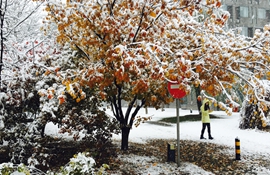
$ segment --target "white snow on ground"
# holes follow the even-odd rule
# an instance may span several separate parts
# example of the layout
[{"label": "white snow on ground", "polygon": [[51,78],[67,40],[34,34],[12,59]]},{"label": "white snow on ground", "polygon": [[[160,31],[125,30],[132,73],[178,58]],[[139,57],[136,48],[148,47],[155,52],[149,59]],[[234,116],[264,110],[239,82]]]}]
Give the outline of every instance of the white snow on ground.
[{"label": "white snow on ground", "polygon": [[[180,128],[180,139],[187,140],[192,140],[200,142],[209,142],[217,144],[224,145],[231,147],[233,153],[235,150],[235,139],[237,136],[240,140],[241,154],[255,154],[257,153],[261,155],[269,156],[270,152],[270,133],[260,131],[255,129],[249,130],[243,130],[239,129],[240,113],[233,113],[232,116],[228,116],[224,111],[215,111],[212,114],[223,118],[221,119],[211,119],[211,133],[215,140],[200,140],[200,136],[202,125],[201,121],[189,122],[181,122],[179,126]],[[177,128],[176,124],[169,126],[155,125],[148,123],[144,123],[137,127],[133,127],[131,131],[129,140],[133,142],[143,143],[150,139],[177,139]],[[139,114],[141,116],[152,116],[152,121],[157,121],[163,118],[176,116],[176,108],[165,108],[165,111],[160,110],[156,110],[152,108],[148,108],[148,114],[146,114],[146,110],[141,110]],[[184,162],[180,162],[180,169],[191,174],[196,175],[203,174],[201,175],[213,174],[205,171],[198,166],[188,163]],[[156,175],[160,173],[156,166],[150,166],[148,169],[148,173],[152,175]],[[263,167],[259,168],[258,166],[258,174],[270,174],[270,170]],[[183,115],[191,114],[190,110],[180,110],[180,122]],[[121,135],[114,135],[114,139],[121,139]],[[192,111],[193,114],[198,114],[198,111]],[[207,139],[207,129],[204,135]],[[110,110],[107,112],[111,114]]]},{"label": "white snow on ground", "polygon": [[[223,118],[221,119],[211,119],[211,129],[214,140],[200,140],[200,134],[202,125],[200,121],[190,122],[184,122],[180,123],[180,139],[187,140],[192,140],[200,142],[209,142],[228,146],[232,148],[232,152],[234,152],[235,142],[236,137],[240,138],[241,154],[257,154],[268,156],[270,155],[270,133],[260,131],[255,129],[247,130],[243,130],[239,129],[240,113],[233,113],[232,116],[227,116],[224,111],[214,111],[213,114]],[[204,170],[197,166],[186,162],[180,162],[180,167],[177,167],[176,163],[171,163],[165,162],[164,164],[152,165],[156,157],[146,157],[131,155],[121,157],[127,161],[138,162],[141,164],[145,164],[146,169],[142,170],[141,174],[146,174],[157,175],[161,173],[173,174],[173,170],[178,168],[193,175],[211,175],[212,173],[204,171]],[[176,123],[169,126],[156,125],[148,123],[142,123],[137,127],[133,127],[130,133],[129,140],[130,142],[144,143],[150,139],[177,139],[176,128]],[[157,121],[163,118],[176,116],[176,108],[165,108],[165,110],[156,110],[152,108],[148,108],[148,114],[146,114],[146,110],[142,109],[139,113],[140,117],[152,116],[151,121]],[[47,134],[57,135],[57,128],[53,125],[48,125],[46,129]],[[258,174],[270,174],[270,169],[263,167],[257,167]],[[180,118],[185,115],[190,114],[190,110],[180,110]],[[121,134],[112,136],[115,140],[121,140]],[[112,115],[111,111],[107,109],[108,114]],[[198,114],[198,111],[193,111],[193,114]],[[205,136],[207,139],[207,131],[205,131]]]},{"label": "white snow on ground", "polygon": [[212,173],[206,171],[197,166],[190,163],[182,162],[181,163],[179,169],[176,164],[176,163],[169,162],[161,163],[154,163],[159,161],[154,157],[141,156],[133,155],[125,156],[127,155],[123,156],[120,156],[121,159],[126,162],[132,163],[140,167],[140,172],[138,172],[138,174],[149,175],[154,175],[167,174],[171,174],[169,175],[175,174],[175,170],[178,169],[182,171],[191,173],[193,175],[212,175]]},{"label": "white snow on ground", "polygon": [[[270,153],[270,133],[254,129],[248,130],[243,130],[239,129],[240,113],[233,113],[232,116],[227,116],[224,111],[215,111],[211,114],[218,116],[223,118],[221,119],[211,119],[211,132],[214,139],[210,141],[213,143],[227,145],[233,147],[235,146],[235,139],[237,136],[240,140],[241,148],[241,152],[252,153],[258,152],[259,154]],[[142,143],[150,139],[172,139],[177,138],[176,128],[176,124],[169,126],[154,125],[149,123],[143,123],[137,127],[133,127],[130,133],[129,141]],[[202,125],[200,120],[195,122],[180,122],[180,139],[188,140],[201,141],[200,136]],[[176,108],[167,108],[163,111],[150,108],[147,115],[144,110],[141,110],[139,114],[141,116],[152,116],[151,121],[157,121],[163,118],[176,116]],[[182,116],[190,114],[190,110],[180,110],[180,121]],[[121,135],[115,135],[114,138],[117,139],[121,139]],[[193,114],[198,114],[198,111],[193,111],[192,115]],[[207,129],[204,135],[207,139]]]}]

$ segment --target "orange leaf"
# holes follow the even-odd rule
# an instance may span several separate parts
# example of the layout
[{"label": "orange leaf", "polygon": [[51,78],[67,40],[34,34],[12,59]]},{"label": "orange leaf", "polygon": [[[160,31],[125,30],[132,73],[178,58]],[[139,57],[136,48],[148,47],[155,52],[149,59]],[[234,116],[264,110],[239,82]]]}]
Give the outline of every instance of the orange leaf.
[{"label": "orange leaf", "polygon": [[46,70],[45,75],[49,75],[51,73],[50,70]]},{"label": "orange leaf", "polygon": [[59,103],[60,105],[64,103],[65,102],[65,98],[61,96],[60,98],[59,96]]},{"label": "orange leaf", "polygon": [[201,65],[197,65],[196,67],[196,71],[197,73],[202,72],[202,66]]},{"label": "orange leaf", "polygon": [[156,13],[152,11],[152,13],[151,11],[149,15],[154,18],[156,17]]},{"label": "orange leaf", "polygon": [[210,91],[213,91],[214,87],[212,84],[210,85],[209,85],[207,89]]},{"label": "orange leaf", "polygon": [[62,68],[59,67],[58,66],[55,70],[55,72],[57,72]]},{"label": "orange leaf", "polygon": [[216,4],[216,8],[217,6],[218,8],[221,7],[221,2],[217,2]]},{"label": "orange leaf", "polygon": [[52,99],[53,98],[53,94],[49,94],[48,97],[48,99]]}]

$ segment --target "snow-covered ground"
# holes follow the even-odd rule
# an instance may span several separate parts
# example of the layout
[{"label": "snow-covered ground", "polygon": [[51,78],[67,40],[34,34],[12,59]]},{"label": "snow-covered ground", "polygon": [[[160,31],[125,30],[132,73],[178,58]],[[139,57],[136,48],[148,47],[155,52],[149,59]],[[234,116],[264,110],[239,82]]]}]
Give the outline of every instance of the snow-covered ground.
[{"label": "snow-covered ground", "polygon": [[[217,144],[229,146],[233,149],[235,145],[235,139],[237,136],[240,140],[241,148],[241,154],[257,154],[268,156],[270,155],[270,133],[254,129],[250,130],[243,130],[239,129],[240,113],[233,113],[232,116],[227,116],[224,111],[214,111],[212,114],[219,116],[222,119],[211,119],[211,125],[212,135],[214,138],[214,140],[200,140],[201,125],[201,121],[189,122],[180,122],[180,139],[187,140],[192,140],[200,142],[209,142]],[[137,127],[133,127],[130,133],[129,141],[134,142],[143,143],[150,139],[177,139],[177,128],[175,123],[170,126],[155,125],[147,122],[141,124]],[[152,108],[148,108],[148,112],[146,115],[146,110],[141,109],[138,115],[142,117],[152,116],[151,121],[157,121],[163,118],[176,116],[176,108],[165,108],[165,111],[160,110],[156,110]],[[192,164],[184,162],[180,162],[180,169],[193,175],[198,174],[208,175],[213,174],[202,169]],[[168,166],[176,166],[165,163],[163,165],[155,166],[149,166],[147,170],[144,170],[141,174],[159,175],[160,166],[170,168],[176,168]],[[122,157],[128,161],[132,161],[137,162],[141,159],[141,162],[145,162],[149,161],[149,157],[139,157]],[[56,128],[51,127],[54,125],[48,125],[46,129],[46,134],[57,134]],[[185,115],[190,114],[190,110],[180,110],[180,118]],[[259,174],[270,174],[270,170],[262,167]],[[121,135],[114,135],[113,138],[117,140],[121,140]],[[192,114],[198,114],[198,111],[194,110]],[[111,111],[107,109],[108,114],[112,115]],[[207,131],[205,131],[205,136],[207,139]]]},{"label": "snow-covered ground", "polygon": [[[228,116],[224,111],[213,111],[212,115],[213,114],[222,118],[223,119],[211,119],[211,132],[214,139],[210,141],[213,143],[231,146],[235,146],[235,139],[237,136],[240,140],[241,146],[241,152],[251,152],[253,155],[256,151],[261,154],[270,153],[270,133],[254,129],[248,130],[243,130],[239,129],[240,113],[233,113],[232,116]],[[169,126],[154,125],[149,123],[142,123],[137,127],[133,127],[130,133],[130,141],[142,143],[150,139],[173,139],[177,137],[176,124]],[[181,122],[179,126],[180,126],[180,139],[188,140],[201,141],[200,136],[202,125],[200,120],[195,122]],[[148,108],[148,114],[146,114],[145,110],[141,110],[139,113],[140,116],[152,116],[151,121],[157,121],[163,118],[176,116],[176,108],[166,108],[164,111],[160,110],[156,110],[152,108]],[[180,122],[183,115],[191,114],[189,110],[180,110]],[[114,135],[114,139],[121,139],[121,135]],[[198,111],[192,111],[192,114],[198,114]],[[207,138],[207,129],[204,136]],[[209,141],[208,139],[203,141]]]},{"label": "snow-covered ground", "polygon": [[[187,140],[192,140],[200,142],[209,142],[228,146],[232,147],[232,152],[236,150],[233,149],[235,146],[235,139],[237,136],[240,140],[241,150],[241,154],[257,154],[269,156],[270,152],[270,133],[260,131],[255,129],[249,130],[243,130],[239,129],[240,113],[233,113],[232,116],[228,116],[224,111],[215,111],[211,114],[217,115],[223,119],[211,119],[211,125],[212,135],[214,138],[214,140],[200,140],[200,134],[202,125],[201,121],[189,122],[180,122],[180,139]],[[137,127],[133,127],[130,133],[130,141],[134,142],[143,143],[150,139],[177,139],[177,130],[176,124],[169,126],[155,125],[148,123],[144,123]],[[163,118],[169,117],[176,116],[176,108],[166,108],[164,111],[160,110],[156,110],[152,108],[148,108],[148,115],[145,110],[141,110],[139,114],[141,117],[146,116],[152,116],[152,121],[157,121]],[[179,168],[191,174],[204,174],[202,175],[213,174],[204,170],[191,164],[185,162],[181,162]],[[159,174],[157,166],[150,166],[147,173],[153,175],[157,175]],[[190,110],[180,110],[180,118],[185,115],[190,114]],[[270,174],[270,169],[262,168],[259,174]],[[114,135],[114,139],[121,139],[121,135]],[[192,110],[193,114],[198,114],[198,111],[193,111]],[[207,139],[207,131],[205,131],[205,136]],[[135,160],[136,162],[135,158],[131,158],[130,161]],[[110,110],[107,112],[111,114]]]}]

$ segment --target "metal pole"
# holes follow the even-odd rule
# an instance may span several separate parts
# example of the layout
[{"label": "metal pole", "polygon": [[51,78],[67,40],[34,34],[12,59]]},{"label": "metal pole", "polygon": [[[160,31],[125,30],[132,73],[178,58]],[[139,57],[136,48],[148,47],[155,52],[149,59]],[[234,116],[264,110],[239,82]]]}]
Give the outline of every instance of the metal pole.
[{"label": "metal pole", "polygon": [[179,133],[180,135],[179,128],[179,99],[176,99],[176,108],[177,122],[177,164],[179,168],[180,165],[180,137]]}]

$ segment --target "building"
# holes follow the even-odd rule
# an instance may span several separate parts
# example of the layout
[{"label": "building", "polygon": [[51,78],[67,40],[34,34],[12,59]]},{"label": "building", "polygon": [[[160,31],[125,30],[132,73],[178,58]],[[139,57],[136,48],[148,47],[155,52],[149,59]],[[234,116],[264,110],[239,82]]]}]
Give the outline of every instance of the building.
[{"label": "building", "polygon": [[223,9],[227,11],[231,14],[230,18],[228,21],[228,28],[234,28],[241,27],[242,29],[242,34],[249,37],[253,37],[255,29],[260,29],[262,30],[265,25],[269,23],[270,23],[270,0],[222,0]]}]

